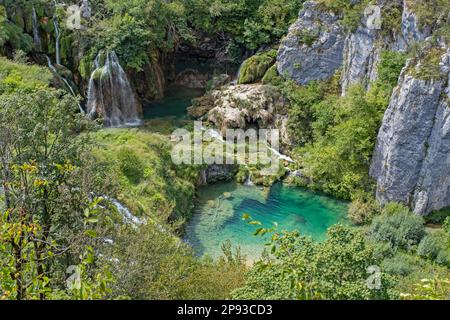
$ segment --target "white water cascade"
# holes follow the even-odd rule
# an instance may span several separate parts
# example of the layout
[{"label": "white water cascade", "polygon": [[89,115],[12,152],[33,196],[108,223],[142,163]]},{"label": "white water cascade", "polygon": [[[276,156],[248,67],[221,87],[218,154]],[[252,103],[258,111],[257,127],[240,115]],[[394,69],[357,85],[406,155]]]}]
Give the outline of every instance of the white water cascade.
[{"label": "white water cascade", "polygon": [[105,62],[101,66],[101,54],[98,55],[93,64],[95,69],[92,73],[89,82],[88,93],[87,112],[91,118],[103,117],[105,127],[136,126],[142,124],[139,116],[141,108],[139,103],[136,98],[130,83],[125,72],[121,66],[117,54],[113,51],[107,54],[104,58]]},{"label": "white water cascade", "polygon": [[59,27],[58,19],[56,14],[57,6],[58,6],[56,2],[57,1],[54,1],[55,11],[55,13],[53,17],[53,23],[55,31],[56,38],[55,47],[55,54],[56,64],[61,65],[60,47],[60,43],[61,33]]},{"label": "white water cascade", "polygon": [[33,41],[36,48],[37,49],[40,51],[42,50],[42,44],[39,31],[39,24],[37,14],[35,9],[33,6],[32,13],[32,17],[33,37]]},{"label": "white water cascade", "polygon": [[[57,71],[55,67],[52,63],[51,59],[47,56],[46,55],[48,66],[55,76],[56,76],[64,83],[71,94],[72,96],[77,97],[77,95],[67,79],[66,79],[60,75]],[[80,111],[83,115],[85,113],[80,103],[78,101],[77,103]]]},{"label": "white water cascade", "polygon": [[246,181],[244,183],[245,186],[254,186],[254,184],[252,180],[252,176],[251,172],[250,172],[246,179]]}]

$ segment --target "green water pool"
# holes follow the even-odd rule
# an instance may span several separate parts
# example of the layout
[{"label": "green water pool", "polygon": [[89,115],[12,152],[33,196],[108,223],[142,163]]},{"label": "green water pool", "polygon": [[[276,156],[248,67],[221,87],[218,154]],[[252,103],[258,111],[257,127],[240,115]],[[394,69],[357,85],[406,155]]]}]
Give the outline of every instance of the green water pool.
[{"label": "green water pool", "polygon": [[143,110],[144,119],[156,119],[175,120],[179,120],[185,118],[187,114],[187,109],[191,104],[192,99],[202,96],[204,94],[204,90],[200,89],[193,89],[175,85],[172,85],[168,87],[164,98],[160,100],[145,104]]},{"label": "green water pool", "polygon": [[238,185],[234,183],[225,183],[207,186],[199,190],[199,197],[195,212],[187,226],[185,240],[190,243],[198,255],[207,255],[215,258],[222,254],[221,248],[223,243],[230,239],[233,246],[239,246],[242,252],[249,258],[254,259],[258,257],[264,249],[268,239],[253,235],[258,226],[252,225],[242,219],[244,214],[249,214],[253,219],[262,223],[263,227],[270,228],[275,221],[278,225],[278,230],[298,231],[302,234],[311,236],[314,240],[321,241],[325,239],[327,229],[337,223],[347,223],[346,218],[348,207],[346,203],[326,196],[314,193],[305,189],[290,187],[279,183],[268,189],[252,186]]}]

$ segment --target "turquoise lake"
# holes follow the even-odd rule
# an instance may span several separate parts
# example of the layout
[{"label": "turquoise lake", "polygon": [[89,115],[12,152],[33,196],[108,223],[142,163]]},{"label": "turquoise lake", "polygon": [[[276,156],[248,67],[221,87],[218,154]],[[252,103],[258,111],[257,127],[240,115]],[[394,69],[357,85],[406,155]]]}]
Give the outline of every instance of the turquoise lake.
[{"label": "turquoise lake", "polygon": [[262,223],[262,227],[269,228],[274,226],[275,221],[278,225],[278,230],[298,231],[303,235],[311,236],[315,241],[323,241],[326,237],[326,232],[329,227],[338,223],[347,223],[346,218],[348,208],[347,203],[300,188],[290,187],[279,183],[268,189],[252,186],[239,185],[234,183],[224,183],[207,186],[199,190],[199,197],[195,212],[187,226],[185,240],[190,243],[198,255],[207,255],[213,257],[222,256],[221,246],[225,241],[230,240],[233,246],[239,246],[243,254],[252,259],[258,258],[264,249],[268,239],[253,235],[258,226],[252,225],[242,219],[244,214],[250,215],[253,219]]},{"label": "turquoise lake", "polygon": [[192,99],[202,96],[204,94],[204,90],[200,89],[193,89],[175,85],[171,85],[166,90],[164,98],[160,100],[145,104],[143,110],[144,119],[164,119],[169,121],[172,120],[181,120],[187,116],[187,108],[191,106]]}]

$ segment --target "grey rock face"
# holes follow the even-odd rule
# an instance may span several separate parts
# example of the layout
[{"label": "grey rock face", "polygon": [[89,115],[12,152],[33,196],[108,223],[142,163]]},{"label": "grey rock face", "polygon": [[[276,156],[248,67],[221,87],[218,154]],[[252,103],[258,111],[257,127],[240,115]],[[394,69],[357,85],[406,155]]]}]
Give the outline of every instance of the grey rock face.
[{"label": "grey rock face", "polygon": [[379,133],[370,173],[377,181],[377,198],[382,204],[392,201],[402,202],[408,205],[418,214],[424,214],[450,206],[450,109],[448,105],[450,94],[448,83],[450,64],[450,49],[442,58],[441,69],[446,78],[429,81],[414,78],[408,72],[406,67],[399,80],[399,85],[394,92],[388,109],[385,114],[382,126]]},{"label": "grey rock face", "polygon": [[[412,44],[423,41],[430,36],[432,32],[431,27],[420,28],[417,17],[408,6],[408,0],[380,0],[377,5],[389,11],[391,6],[403,7],[401,32],[387,36],[382,33],[380,28],[369,24],[369,20],[373,22],[373,15],[367,14],[362,15],[360,24],[354,32],[347,34],[340,25],[340,17],[328,12],[323,12],[315,2],[309,1],[304,4],[304,8],[300,11],[298,20],[290,27],[288,34],[281,44],[278,54],[278,70],[280,74],[294,80],[299,84],[304,85],[313,80],[325,80],[331,77],[342,66],[342,94],[345,95],[350,85],[359,83],[367,87],[377,78],[377,70],[382,50],[406,51]],[[305,43],[305,36],[311,42]]]},{"label": "grey rock face", "polygon": [[415,42],[420,42],[424,40],[431,35],[432,30],[429,26],[422,29],[419,28],[419,24],[417,16],[412,12],[408,5],[408,1],[404,1],[402,19],[402,24],[401,29],[403,38],[407,46],[411,45]]},{"label": "grey rock face", "polygon": [[289,32],[285,39],[283,40],[279,50],[277,59],[278,63],[278,71],[281,75],[286,76],[294,80],[300,84],[306,84],[311,81],[316,80],[324,80],[329,78],[342,66],[345,36],[344,32],[338,22],[339,17],[329,12],[324,12],[320,11],[315,2],[308,1],[304,3],[304,8],[300,11],[298,20],[290,27]]},{"label": "grey rock face", "polygon": [[377,77],[377,63],[379,60],[381,51],[381,47],[377,45],[377,38],[378,30],[368,29],[366,25],[361,25],[357,30],[346,38],[344,53],[344,65],[341,84],[342,86],[343,95],[345,95],[349,86],[358,83],[360,83],[366,86]]}]

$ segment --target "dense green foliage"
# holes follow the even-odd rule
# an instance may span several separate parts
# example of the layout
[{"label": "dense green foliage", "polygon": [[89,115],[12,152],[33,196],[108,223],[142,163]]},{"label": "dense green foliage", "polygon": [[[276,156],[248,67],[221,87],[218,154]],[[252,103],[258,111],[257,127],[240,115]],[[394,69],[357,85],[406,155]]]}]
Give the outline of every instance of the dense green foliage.
[{"label": "dense green foliage", "polygon": [[414,246],[418,245],[419,243],[425,235],[424,221],[422,217],[410,214],[408,208],[395,204],[390,204],[387,208],[383,209],[384,213],[376,217],[372,222],[369,233],[376,241],[384,242],[388,242],[392,248],[398,248],[406,250],[410,250]]},{"label": "dense green foliage", "polygon": [[271,252],[274,256],[269,256],[257,262],[246,277],[246,282],[244,287],[235,291],[234,297],[242,299],[378,299],[388,298],[388,291],[392,286],[391,279],[385,274],[379,274],[379,287],[371,289],[367,284],[371,274],[370,267],[379,265],[381,261],[376,260],[373,249],[365,241],[363,234],[354,229],[337,225],[329,229],[327,240],[322,243],[316,243],[306,237],[302,237],[295,233],[274,233]]},{"label": "dense green foliage", "polygon": [[112,180],[118,182],[118,198],[135,214],[139,216],[152,216],[164,221],[171,219],[179,219],[188,217],[192,206],[192,199],[195,193],[195,187],[198,177],[198,168],[182,167],[175,167],[171,161],[170,146],[167,137],[135,129],[102,130],[95,135],[95,139],[103,148],[95,150],[94,155],[99,163],[103,164],[106,175]]}]

